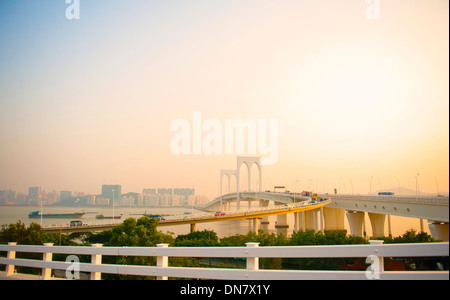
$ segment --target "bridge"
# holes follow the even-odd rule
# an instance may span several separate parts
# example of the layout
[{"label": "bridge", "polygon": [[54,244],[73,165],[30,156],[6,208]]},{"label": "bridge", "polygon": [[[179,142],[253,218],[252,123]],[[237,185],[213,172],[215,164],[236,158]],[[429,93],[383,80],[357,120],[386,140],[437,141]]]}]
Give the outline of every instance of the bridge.
[{"label": "bridge", "polygon": [[[259,224],[259,218],[277,215],[284,215],[288,213],[297,213],[312,210],[318,210],[331,202],[329,201],[323,201],[313,202],[310,198],[302,197],[302,201],[294,202],[286,201],[286,204],[266,207],[258,207],[251,209],[231,211],[230,212],[193,214],[191,215],[177,215],[164,217],[164,219],[159,221],[158,226],[168,226],[185,225],[187,224],[191,226],[191,232],[196,231],[196,223],[202,223],[228,221],[236,220],[251,219],[253,220],[253,230],[257,233]],[[102,225],[79,226],[47,227],[43,229],[46,232],[52,234],[74,232],[85,232],[109,230],[118,225],[119,224],[104,224]],[[261,197],[261,195],[255,194],[243,193],[243,197],[246,199],[252,195],[256,197]]]},{"label": "bridge", "polygon": [[439,240],[445,241],[449,241],[449,197],[429,197],[407,196],[397,196],[391,195],[387,196],[379,195],[375,196],[363,195],[330,195],[331,202],[325,209],[325,215],[328,214],[327,210],[333,211],[334,220],[329,220],[332,221],[342,223],[345,215],[347,216],[352,234],[357,235],[362,235],[363,225],[366,212],[370,219],[373,231],[375,236],[383,235],[386,217],[386,215],[388,220],[389,232],[391,232],[390,223],[390,215],[413,218],[417,218],[421,220],[421,231],[423,231],[423,220],[428,220],[428,226],[433,237]]},{"label": "bridge", "polygon": [[[421,231],[424,230],[423,220],[428,220],[428,226],[433,237],[438,240],[449,241],[449,197],[437,197],[362,195],[318,195],[327,201],[311,205],[311,198],[289,193],[262,192],[262,165],[259,157],[238,157],[236,169],[225,169],[220,171],[220,196],[203,206],[195,208],[212,212],[221,211],[224,215],[215,216],[214,214],[169,217],[160,222],[159,226],[168,226],[190,224],[193,232],[197,223],[250,219],[254,219],[254,230],[258,229],[258,218],[262,218],[261,224],[269,224],[268,216],[277,216],[276,228],[288,228],[287,214],[292,213],[294,217],[294,230],[335,231],[346,231],[344,226],[345,216],[349,221],[351,235],[363,236],[363,228],[364,220],[367,214],[370,220],[374,237],[384,236],[386,219],[387,219],[389,235],[391,231],[390,220],[391,215],[421,219]],[[111,229],[114,225],[102,225],[97,227],[91,226],[76,228],[46,228],[47,232],[53,233],[81,231],[97,231]],[[246,165],[248,172],[248,191],[244,192],[239,191],[241,177],[240,170],[242,165]],[[253,165],[257,167],[259,172],[258,191],[251,191],[252,169]],[[236,178],[237,190],[234,194],[230,192],[230,182],[233,177]],[[228,179],[228,194],[223,194],[223,178]],[[244,210],[240,208],[242,202],[247,202],[249,208]],[[236,210],[232,210],[230,205],[236,202]]]},{"label": "bridge", "polygon": [[[391,279],[413,280],[436,279],[449,280],[449,271],[385,271],[384,266],[384,257],[448,257],[449,242],[414,244],[393,244],[385,245],[379,240],[372,240],[366,245],[304,246],[259,247],[259,243],[247,243],[247,247],[170,247],[166,244],[160,244],[155,247],[104,247],[100,244],[84,247],[54,246],[48,243],[41,246],[18,245],[12,242],[7,245],[0,245],[0,251],[8,253],[6,258],[0,257],[0,265],[6,265],[5,272],[0,272],[0,279],[51,279],[52,269],[63,270],[74,269],[73,262],[52,261],[52,254],[91,255],[91,263],[78,263],[76,270],[89,273],[92,280],[101,280],[101,273],[150,276],[163,280],[169,277],[182,278],[258,280],[339,279]],[[230,183],[231,177],[235,176],[237,181],[237,192],[232,194],[228,183],[228,194],[223,194],[222,181],[220,187],[220,196],[201,208],[209,212],[194,215],[172,216],[160,221],[159,226],[167,226],[191,224],[191,230],[195,230],[195,224],[203,222],[214,222],[247,219],[254,220],[254,230],[258,229],[258,220],[262,217],[262,223],[268,222],[267,216],[277,216],[277,227],[287,227],[287,214],[294,214],[295,230],[344,230],[344,217],[348,218],[352,235],[362,235],[362,225],[366,212],[371,221],[375,236],[384,232],[385,216],[395,215],[429,220],[431,233],[437,239],[448,241],[448,197],[444,198],[366,196],[344,195],[320,195],[319,201],[295,194],[283,193],[262,192],[262,168],[258,157],[238,157],[237,170],[221,170],[221,180],[225,175]],[[259,257],[268,258],[338,258],[363,257],[370,266],[365,272],[351,271],[260,270]],[[246,259],[246,269],[210,268],[189,268],[169,266],[169,257],[209,257],[234,258],[238,257]],[[102,264],[103,255],[108,256],[152,256],[157,258],[156,266]],[[111,224],[94,227],[46,228],[46,232],[86,231],[110,229],[118,224]],[[239,191],[240,175],[240,167],[243,163],[248,167],[248,192]],[[259,171],[259,190],[253,193],[250,188],[251,168],[255,163]],[[42,269],[42,276],[15,274],[15,266],[21,266]],[[16,252],[35,253],[42,253],[43,260],[25,259],[16,259]],[[241,201],[248,202],[248,209],[240,209]],[[232,202],[236,202],[236,210],[231,210]]]},{"label": "bridge", "polygon": [[[380,195],[330,195],[326,194],[318,196],[332,201],[328,204],[318,209],[294,213],[294,230],[316,230],[328,231],[337,230],[344,231],[344,221],[346,216],[350,226],[350,234],[363,237],[363,225],[366,214],[368,215],[372,226],[374,237],[383,236],[387,216],[389,235],[391,232],[390,215],[420,219],[421,231],[424,230],[423,220],[428,220],[430,232],[435,239],[449,242],[449,197],[390,196]],[[254,202],[261,207],[267,207],[271,203],[279,205],[305,201],[305,197],[292,193],[280,193],[262,192],[262,166],[259,157],[238,157],[236,169],[226,169],[220,171],[220,196],[200,209],[227,211],[231,208],[231,203],[235,202],[238,210],[242,201],[247,201],[250,208]],[[259,173],[259,187],[257,192],[239,192],[241,178],[240,171],[242,165],[246,165],[248,172],[248,191],[251,191],[252,167],[257,166]],[[286,214],[277,216],[277,227],[288,227]],[[230,193],[231,179],[236,177],[237,193]],[[223,195],[223,178],[228,179],[228,193]],[[261,223],[268,223],[267,217]]]},{"label": "bridge", "polygon": [[[421,219],[421,231],[423,231],[423,220],[428,220],[428,225],[433,237],[438,240],[449,241],[448,225],[449,221],[449,197],[384,196],[376,195],[371,196],[361,195],[332,195],[324,194],[319,197],[328,200],[326,206],[308,211],[303,211],[299,214],[294,214],[294,230],[315,230],[328,231],[337,230],[344,231],[344,220],[346,216],[350,226],[350,234],[363,237],[363,226],[366,213],[369,217],[375,237],[384,235],[386,219],[388,219],[389,233],[391,232],[390,221],[390,215]],[[201,208],[202,209],[227,211],[232,202],[243,201],[248,201],[250,207],[255,203],[262,207],[267,207],[270,201],[278,205],[282,204],[297,203],[309,199],[300,195],[266,192],[241,192],[238,198],[236,192],[220,196]],[[276,227],[288,227],[286,215],[278,215]],[[321,224],[318,230],[317,221]],[[269,222],[265,219],[264,223]]]}]

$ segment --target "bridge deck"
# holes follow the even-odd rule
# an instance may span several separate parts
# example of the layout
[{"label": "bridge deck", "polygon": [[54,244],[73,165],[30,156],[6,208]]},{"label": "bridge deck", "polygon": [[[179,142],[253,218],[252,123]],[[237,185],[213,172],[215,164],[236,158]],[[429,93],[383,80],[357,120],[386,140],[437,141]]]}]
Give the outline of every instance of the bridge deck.
[{"label": "bridge deck", "polygon": [[[265,207],[266,208],[259,208],[242,211],[237,211],[227,212],[222,216],[214,216],[214,213],[210,213],[198,215],[188,215],[167,217],[166,220],[160,221],[158,226],[171,226],[191,224],[202,223],[237,220],[248,219],[252,219],[262,217],[292,213],[318,209],[330,203],[330,201],[323,201],[312,203],[304,201],[287,206],[282,205]],[[48,233],[86,232],[99,231],[111,229],[120,224],[106,224],[104,225],[83,226],[77,227],[64,227],[44,228],[44,231]]]}]

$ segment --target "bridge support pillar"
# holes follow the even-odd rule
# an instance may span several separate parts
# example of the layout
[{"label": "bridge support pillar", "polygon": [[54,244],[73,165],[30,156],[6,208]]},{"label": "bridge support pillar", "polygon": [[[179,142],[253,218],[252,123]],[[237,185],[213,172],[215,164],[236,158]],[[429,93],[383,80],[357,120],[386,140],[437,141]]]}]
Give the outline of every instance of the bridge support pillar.
[{"label": "bridge support pillar", "polygon": [[325,227],[325,231],[346,231],[344,224],[345,218],[345,211],[344,209],[334,208],[325,207],[323,208]]},{"label": "bridge support pillar", "polygon": [[[269,201],[264,200],[260,200],[259,203],[260,208],[265,208],[269,206]],[[269,224],[269,217],[263,217],[261,223],[262,224]]]},{"label": "bridge support pillar", "polygon": [[258,218],[254,218],[253,221],[253,231],[256,233],[258,233],[259,227],[259,220]]},{"label": "bridge support pillar", "polygon": [[305,224],[306,220],[305,213],[303,210],[299,215],[299,230],[301,231],[305,231],[306,229],[306,222]]},{"label": "bridge support pillar", "polygon": [[384,230],[386,215],[382,214],[372,213],[368,213],[372,227],[373,237],[385,236],[384,235]]},{"label": "bridge support pillar", "polygon": [[196,223],[192,223],[191,225],[190,223],[190,232],[192,233],[196,231]]},{"label": "bridge support pillar", "polygon": [[[314,231],[317,232],[320,230],[322,232],[324,231],[323,214],[323,213],[322,209],[318,209],[313,211],[313,221]],[[319,226],[320,224],[320,228]]]},{"label": "bridge support pillar", "polygon": [[387,215],[388,221],[388,236],[391,237],[392,237],[392,233],[391,220],[391,215]]},{"label": "bridge support pillar", "polygon": [[289,228],[289,226],[287,222],[287,214],[283,214],[281,215],[277,215],[277,225],[276,223],[275,228]]},{"label": "bridge support pillar", "polygon": [[363,226],[365,214],[362,212],[348,211],[346,214],[348,219],[351,233],[351,235],[363,237]]},{"label": "bridge support pillar", "polygon": [[324,218],[323,207],[321,207],[319,211],[320,228],[320,230],[323,234],[324,232]]},{"label": "bridge support pillar", "polygon": [[306,231],[315,230],[314,223],[314,211],[308,210],[310,211],[306,211],[302,212],[303,218],[303,225],[304,223],[303,230]]},{"label": "bridge support pillar", "polygon": [[294,233],[298,232],[299,230],[299,214],[300,213],[296,212],[294,214]]},{"label": "bridge support pillar", "polygon": [[443,241],[444,242],[449,242],[449,223],[445,223],[435,222],[432,221],[432,223],[429,223],[429,227],[431,234],[434,239]]},{"label": "bridge support pillar", "polygon": [[315,209],[313,212],[313,223],[314,231],[317,232],[318,232],[318,219],[317,212]]}]

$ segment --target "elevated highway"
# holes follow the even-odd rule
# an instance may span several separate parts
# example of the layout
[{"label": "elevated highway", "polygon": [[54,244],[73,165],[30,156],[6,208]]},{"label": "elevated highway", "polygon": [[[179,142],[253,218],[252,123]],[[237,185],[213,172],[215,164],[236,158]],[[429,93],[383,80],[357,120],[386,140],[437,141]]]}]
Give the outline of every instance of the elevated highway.
[{"label": "elevated highway", "polygon": [[[375,236],[384,235],[384,229],[386,216],[388,216],[388,225],[390,233],[390,215],[420,219],[421,231],[424,230],[423,220],[428,220],[428,226],[433,237],[439,240],[445,241],[449,241],[449,197],[429,197],[382,195],[326,195],[331,199],[331,203],[327,206],[326,210],[331,210],[338,218],[343,219],[346,213],[352,234],[357,235],[362,235],[365,213],[368,213],[372,227]],[[328,211],[325,211],[326,216]]]},{"label": "elevated highway", "polygon": [[[424,230],[423,220],[428,220],[428,225],[433,237],[439,240],[448,241],[449,201],[449,197],[431,197],[372,195],[331,195],[325,194],[318,197],[329,199],[329,203],[321,209],[319,218],[324,224],[324,230],[345,230],[343,220],[347,217],[352,235],[363,236],[363,229],[364,219],[367,213],[371,223],[374,237],[385,235],[385,225],[387,216],[390,234],[390,215],[421,219],[421,230]],[[265,192],[241,192],[238,197],[242,201],[248,201],[250,206],[252,202],[259,200],[259,206],[268,206],[270,201],[279,204],[299,203],[303,201],[308,201],[310,198],[292,194]],[[199,209],[214,211],[225,211],[230,207],[230,203],[237,201],[237,193],[230,193],[217,198]],[[316,230],[316,215],[309,211],[304,211],[300,216],[295,216],[296,228],[298,221],[300,230]],[[277,221],[278,225],[287,223],[282,215]]]},{"label": "elevated highway", "polygon": [[[320,201],[313,203],[310,198],[303,197],[303,201],[293,202],[286,200],[286,204],[264,207],[256,207],[252,209],[232,211],[224,213],[218,214],[210,212],[199,214],[171,216],[167,217],[159,222],[158,227],[162,226],[191,225],[191,231],[195,231],[197,223],[202,223],[228,221],[237,220],[250,219],[254,219],[254,230],[258,231],[258,219],[270,216],[279,215],[284,215],[290,213],[296,213],[313,210],[318,210],[331,202],[329,201]],[[51,227],[43,229],[45,232],[55,234],[59,233],[80,232],[91,232],[109,230],[120,224],[105,224],[103,225],[81,226]]]},{"label": "elevated highway", "polygon": [[324,195],[333,201],[326,207],[343,209],[351,211],[360,211],[364,212],[415,218],[424,219],[440,222],[449,222],[449,197],[425,197],[403,196],[387,196],[349,195]]},{"label": "elevated highway", "polygon": [[[286,194],[269,192],[239,192],[240,200],[247,201],[255,201],[259,200],[264,201],[272,201],[279,204],[290,204],[302,202],[311,200],[311,198],[297,195]],[[229,206],[227,205],[231,202],[236,202],[238,198],[237,193],[230,193],[225,195],[218,197],[205,205],[201,206],[197,206],[196,209],[210,211],[219,211],[226,210]]]}]

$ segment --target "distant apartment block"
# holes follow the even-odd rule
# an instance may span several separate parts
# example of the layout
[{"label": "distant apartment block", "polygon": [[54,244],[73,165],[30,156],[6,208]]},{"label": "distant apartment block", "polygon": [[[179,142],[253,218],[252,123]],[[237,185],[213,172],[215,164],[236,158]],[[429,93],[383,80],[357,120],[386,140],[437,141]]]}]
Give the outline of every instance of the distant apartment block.
[{"label": "distant apartment block", "polygon": [[111,207],[113,204],[113,200],[115,205],[118,204],[121,198],[121,185],[102,185],[102,197],[110,199],[109,204]]},{"label": "distant apartment block", "polygon": [[60,201],[65,200],[63,199],[71,198],[72,196],[72,191],[61,191],[60,194]]},{"label": "distant apartment block", "polygon": [[141,198],[142,198],[140,194],[139,193],[135,193],[131,192],[122,195],[120,200],[119,203],[120,206],[141,206],[142,203]]},{"label": "distant apartment block", "polygon": [[29,187],[28,195],[17,192],[13,190],[4,190],[0,191],[0,205],[40,205],[41,201],[43,205],[57,205],[73,207],[94,206],[112,206],[113,198],[115,206],[132,207],[190,207],[207,203],[208,197],[201,195],[195,195],[195,190],[192,188],[147,188],[142,190],[142,194],[133,192],[122,194],[121,185],[102,185],[102,193],[99,195],[88,194],[86,196],[84,192],[76,192],[63,190],[59,192],[53,190],[47,193],[40,187]]},{"label": "distant apartment block", "polygon": [[0,191],[0,205],[13,205],[16,203],[17,195],[16,191],[12,190],[2,190],[4,191]]},{"label": "distant apartment block", "polygon": [[29,191],[28,196],[29,200],[29,204],[34,205],[40,204],[39,203],[41,192],[41,187],[29,187]]}]

